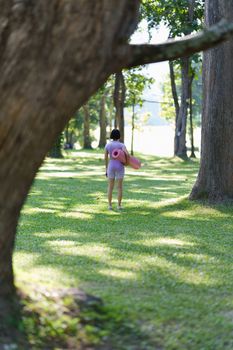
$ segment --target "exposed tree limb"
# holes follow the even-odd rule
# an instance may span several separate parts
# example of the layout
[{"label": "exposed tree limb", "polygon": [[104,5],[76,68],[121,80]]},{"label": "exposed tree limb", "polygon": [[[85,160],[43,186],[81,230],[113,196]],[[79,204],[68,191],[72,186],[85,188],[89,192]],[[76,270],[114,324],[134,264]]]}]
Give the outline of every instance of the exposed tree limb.
[{"label": "exposed tree limb", "polygon": [[189,35],[177,40],[172,39],[157,45],[151,45],[147,44],[143,45],[128,45],[120,50],[118,55],[121,66],[121,68],[131,68],[140,65],[175,59],[182,57],[189,56],[199,51],[206,50],[230,38],[233,34],[233,23],[223,19],[217,24],[195,35]]}]

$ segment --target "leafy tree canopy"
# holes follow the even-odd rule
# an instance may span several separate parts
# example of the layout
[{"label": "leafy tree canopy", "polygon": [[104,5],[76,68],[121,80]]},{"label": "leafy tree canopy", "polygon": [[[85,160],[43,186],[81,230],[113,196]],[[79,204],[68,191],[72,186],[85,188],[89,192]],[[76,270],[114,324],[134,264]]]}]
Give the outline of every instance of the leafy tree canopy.
[{"label": "leafy tree canopy", "polygon": [[204,0],[196,0],[193,13],[193,18],[191,23],[189,17],[189,0],[148,0],[142,0],[141,12],[142,18],[145,18],[147,20],[149,32],[152,28],[156,28],[162,21],[169,29],[169,37],[178,37],[192,33],[201,29],[203,25],[204,9]]}]

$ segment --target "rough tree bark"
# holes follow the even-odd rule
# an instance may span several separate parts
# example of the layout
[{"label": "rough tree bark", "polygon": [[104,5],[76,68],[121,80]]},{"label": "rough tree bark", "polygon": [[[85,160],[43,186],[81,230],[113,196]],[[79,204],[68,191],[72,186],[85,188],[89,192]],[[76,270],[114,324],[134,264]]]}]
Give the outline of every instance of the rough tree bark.
[{"label": "rough tree bark", "polygon": [[[199,174],[190,196],[191,199],[207,199],[211,201],[233,200],[233,102],[233,41],[231,41],[209,51],[204,54],[203,80],[204,88],[204,94],[202,124],[202,133],[201,162]],[[223,17],[233,20],[233,0],[214,0],[206,2],[206,21],[207,25],[213,24],[219,19]]]},{"label": "rough tree bark", "polygon": [[20,212],[37,171],[47,153],[70,118],[107,79],[113,72],[118,72],[127,67],[167,59],[173,59],[215,44],[227,38],[233,31],[233,26],[225,22],[212,29],[193,38],[182,39],[178,44],[172,42],[158,47],[153,45],[128,45],[128,39],[136,27],[139,7],[139,0],[97,0],[93,1],[79,0],[26,0],[18,1],[0,0],[0,148],[0,267],[0,304],[6,302],[4,297],[14,295],[15,291],[12,264],[12,256],[18,219]]}]

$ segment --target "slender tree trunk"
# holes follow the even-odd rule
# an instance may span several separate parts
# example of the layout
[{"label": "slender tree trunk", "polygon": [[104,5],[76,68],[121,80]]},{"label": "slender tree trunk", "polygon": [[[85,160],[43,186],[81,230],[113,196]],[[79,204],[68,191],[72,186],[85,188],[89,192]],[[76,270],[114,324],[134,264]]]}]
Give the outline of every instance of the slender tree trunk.
[{"label": "slender tree trunk", "polygon": [[67,124],[64,131],[64,141],[65,145],[69,144],[69,123],[67,123]]},{"label": "slender tree trunk", "polygon": [[[191,149],[191,153],[190,158],[196,158],[195,153],[194,144],[193,125],[193,110],[192,91],[192,85],[194,77],[194,73],[189,72],[189,108],[190,126],[190,133]],[[189,0],[189,23],[191,24],[193,23],[194,13],[196,2],[196,0]]]},{"label": "slender tree trunk", "polygon": [[120,117],[119,116],[121,112],[120,105],[120,73],[116,73],[118,74],[115,74],[115,79],[114,92],[113,96],[115,111],[114,127],[115,129],[119,128],[119,121]]},{"label": "slender tree trunk", "polygon": [[60,134],[57,138],[55,142],[55,143],[50,151],[49,150],[48,156],[52,158],[63,158],[62,152],[63,144],[63,133],[60,133]]},{"label": "slender tree trunk", "polygon": [[171,83],[171,87],[173,99],[175,107],[175,111],[176,115],[175,120],[175,126],[177,123],[179,112],[180,107],[179,105],[179,101],[178,97],[176,84],[175,77],[174,69],[174,65],[173,61],[169,61],[170,79]]},{"label": "slender tree trunk", "polygon": [[178,140],[179,142],[178,135],[176,138],[176,135],[178,131],[178,121],[180,109],[179,101],[178,96],[176,83],[175,78],[174,65],[173,61],[169,61],[170,78],[173,100],[175,108],[175,128],[174,147],[174,155],[176,155],[176,150],[178,147]]},{"label": "slender tree trunk", "polygon": [[83,106],[84,118],[83,138],[83,148],[86,149],[92,149],[91,143],[90,130],[90,114],[88,105],[87,104]]},{"label": "slender tree trunk", "polygon": [[114,120],[115,122],[114,115],[114,108],[113,104],[110,104],[108,111],[108,116],[107,120],[109,129],[109,134],[110,134],[113,127],[114,122],[113,124]]},{"label": "slender tree trunk", "polygon": [[100,148],[104,148],[106,143],[106,129],[107,125],[106,118],[106,111],[105,107],[106,101],[106,97],[104,93],[101,98],[100,105],[99,125],[100,127],[100,136],[99,143],[98,147]]},{"label": "slender tree trunk", "polygon": [[[190,73],[191,57],[185,57],[181,59],[181,65],[182,85],[181,102],[180,106],[176,125],[175,136],[175,145],[174,150],[175,155],[183,159],[187,159],[186,136],[186,131],[188,111],[188,105],[190,101],[190,79],[191,81]],[[188,0],[188,17],[187,22],[190,26],[186,33],[186,35],[190,34],[192,30],[191,30],[196,2],[196,0]]]},{"label": "slender tree trunk", "polygon": [[74,148],[75,136],[74,131],[69,129],[69,124],[68,122],[64,131],[64,139],[65,149],[72,149]]},{"label": "slender tree trunk", "polygon": [[[212,201],[233,200],[233,108],[233,44],[233,40],[232,40],[214,49],[204,52],[203,79],[204,94],[203,103],[202,128],[201,162],[199,173],[197,179],[190,196],[191,199],[207,199]],[[233,21],[233,0],[214,0],[206,2],[206,24],[211,25],[223,17]]]},{"label": "slender tree trunk", "polygon": [[134,153],[134,149],[133,151],[134,143],[134,137],[135,121],[135,98],[133,101],[132,119],[132,129],[131,144],[131,154],[133,157]]},{"label": "slender tree trunk", "polygon": [[194,142],[194,138],[193,121],[193,106],[192,89],[192,85],[194,77],[194,74],[192,74],[190,78],[189,86],[190,92],[189,91],[190,98],[189,107],[190,125],[190,135],[191,151],[190,158],[196,158],[195,151]]},{"label": "slender tree trunk", "polygon": [[180,105],[179,112],[176,125],[175,134],[175,147],[174,152],[175,156],[177,156],[183,159],[187,159],[186,136],[187,115],[188,111],[189,93],[189,71],[190,61],[189,56],[185,58],[181,59],[181,64],[182,86],[181,101]]},{"label": "slender tree trunk", "polygon": [[121,136],[121,141],[124,142],[124,111],[125,97],[126,91],[123,73],[119,72],[120,73],[116,73],[115,78],[114,98],[115,114],[115,128],[119,128]]},{"label": "slender tree trunk", "polygon": [[124,117],[124,107],[125,103],[126,89],[124,78],[124,76],[122,72],[120,77],[121,79],[121,112],[119,122],[119,128],[121,136],[121,141],[124,142],[124,124],[125,126]]}]

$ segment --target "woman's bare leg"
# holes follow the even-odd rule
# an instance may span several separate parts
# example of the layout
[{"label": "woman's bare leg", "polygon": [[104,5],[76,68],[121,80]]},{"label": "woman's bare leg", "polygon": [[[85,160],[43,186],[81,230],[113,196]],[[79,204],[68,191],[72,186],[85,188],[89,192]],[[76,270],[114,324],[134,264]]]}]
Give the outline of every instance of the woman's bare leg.
[{"label": "woman's bare leg", "polygon": [[108,199],[109,207],[113,206],[112,205],[112,196],[114,185],[115,179],[109,179],[108,186]]},{"label": "woman's bare leg", "polygon": [[123,177],[122,179],[118,179],[118,207],[122,207],[121,206],[123,191]]}]

